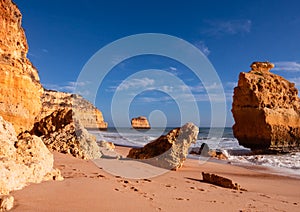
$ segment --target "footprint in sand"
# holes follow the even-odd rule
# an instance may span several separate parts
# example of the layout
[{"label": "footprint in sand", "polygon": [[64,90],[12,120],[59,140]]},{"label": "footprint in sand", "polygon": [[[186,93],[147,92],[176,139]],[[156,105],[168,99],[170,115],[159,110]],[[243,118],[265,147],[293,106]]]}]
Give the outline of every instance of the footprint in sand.
[{"label": "footprint in sand", "polygon": [[105,176],[97,173],[92,173],[97,176],[89,176],[89,177],[94,179],[97,178],[107,178]]},{"label": "footprint in sand", "polygon": [[272,198],[264,194],[260,194],[260,196],[268,198]]},{"label": "footprint in sand", "polygon": [[169,184],[168,184],[166,185],[165,186],[165,187],[172,188],[174,188],[175,190],[176,186],[173,186]]},{"label": "footprint in sand", "polygon": [[180,198],[176,198],[176,200],[183,200],[187,201],[191,200],[187,198],[187,199],[179,197]]},{"label": "footprint in sand", "polygon": [[133,186],[132,185],[131,189],[136,192],[139,191],[138,189]]}]

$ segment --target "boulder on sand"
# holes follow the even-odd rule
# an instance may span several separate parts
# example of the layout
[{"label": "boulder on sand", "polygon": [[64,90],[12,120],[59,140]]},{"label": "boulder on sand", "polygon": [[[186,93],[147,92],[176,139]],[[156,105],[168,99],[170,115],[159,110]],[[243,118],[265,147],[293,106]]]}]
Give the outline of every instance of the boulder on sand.
[{"label": "boulder on sand", "polygon": [[139,159],[143,162],[148,163],[152,165],[157,166],[162,168],[176,170],[182,166],[185,160],[188,153],[188,150],[191,144],[196,142],[199,131],[199,128],[192,123],[188,123],[181,127],[182,128],[177,128],[172,130],[166,135],[161,136],[155,140],[147,144],[141,148],[135,148],[131,149],[127,157],[135,159]]},{"label": "boulder on sand", "polygon": [[59,152],[73,155],[75,157],[85,159],[96,159],[101,157],[99,146],[97,145],[95,136],[89,134],[87,130],[82,126],[79,120],[73,119],[73,109],[60,109],[45,117],[35,124],[33,130],[32,128],[32,133],[38,136],[40,136],[48,148]]},{"label": "boulder on sand", "polygon": [[30,135],[29,133],[23,133],[17,136],[12,124],[5,121],[0,115],[0,195],[7,195],[11,191],[21,189],[29,183],[39,183],[46,179],[63,179],[59,176],[47,177],[54,174],[60,175],[59,171],[53,169],[53,156],[39,137]]}]

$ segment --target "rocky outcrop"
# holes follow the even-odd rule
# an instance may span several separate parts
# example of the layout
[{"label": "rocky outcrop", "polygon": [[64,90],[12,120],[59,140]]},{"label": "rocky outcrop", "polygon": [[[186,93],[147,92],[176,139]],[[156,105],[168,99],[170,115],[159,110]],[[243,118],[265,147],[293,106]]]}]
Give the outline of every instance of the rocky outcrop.
[{"label": "rocky outcrop", "polygon": [[100,147],[101,147],[107,150],[113,151],[115,148],[115,147],[114,143],[103,140],[100,140],[102,141],[98,141],[100,142],[98,143]]},{"label": "rocky outcrop", "polygon": [[268,62],[254,62],[251,66],[251,71],[247,73],[244,72],[240,73],[239,78],[238,85],[234,90],[232,109],[233,116],[235,121],[233,128],[234,135],[238,140],[241,145],[254,149],[263,149],[284,150],[288,148],[300,147],[300,102],[297,89],[295,88],[295,84],[288,81],[282,77],[272,73],[269,70],[275,66]]},{"label": "rocky outcrop", "polygon": [[0,212],[4,211],[8,211],[12,209],[14,204],[14,197],[10,195],[2,195],[4,196],[0,196]]},{"label": "rocky outcrop", "polygon": [[53,170],[53,156],[46,147],[41,139],[35,136],[32,136],[28,133],[23,133],[17,137],[14,129],[11,123],[7,122],[0,116],[0,195],[7,195],[10,191],[20,189],[29,183],[38,183],[45,179],[45,176],[52,176],[57,179],[62,179],[58,176],[54,177],[53,174],[60,174],[60,172],[56,170]]},{"label": "rocky outcrop", "polygon": [[[203,182],[204,182],[219,186],[226,188],[237,190],[241,190],[240,184],[234,183],[233,184],[232,180],[224,177],[219,176],[215,174],[206,173],[202,172]],[[244,189],[242,189],[242,190],[246,190]]]},{"label": "rocky outcrop", "polygon": [[87,129],[107,129],[108,124],[104,120],[102,113],[91,103],[79,95],[68,93],[49,90],[45,90],[42,96],[42,109],[37,119],[40,120],[45,117],[49,115],[55,111],[62,109],[72,109],[76,116],[80,121],[83,126]]},{"label": "rocky outcrop", "polygon": [[205,143],[201,143],[203,144],[199,147],[195,147],[191,149],[190,154],[201,155],[199,156],[205,157],[209,157],[221,160],[227,160],[228,158],[225,153],[225,152],[220,149],[210,149],[208,145]]},{"label": "rocky outcrop", "polygon": [[39,80],[38,72],[27,58],[28,47],[24,31],[21,26],[22,16],[16,5],[9,0],[1,0],[0,3],[0,115],[6,120],[12,123],[17,133],[30,129],[33,126],[35,117],[37,116],[41,108],[41,103],[40,99],[43,90]]},{"label": "rocky outcrop", "polygon": [[82,125],[79,120],[73,119],[73,109],[60,109],[40,120],[40,122],[35,123],[34,127],[31,132],[36,135],[41,137],[44,142],[49,149],[57,151],[63,153],[71,154],[75,157],[85,159],[93,159],[100,158],[101,154],[98,145],[97,145],[95,136],[91,135],[87,131]]},{"label": "rocky outcrop", "polygon": [[132,128],[137,129],[149,129],[151,128],[148,121],[146,117],[142,116],[136,118],[132,118],[131,122]]},{"label": "rocky outcrop", "polygon": [[192,123],[188,123],[181,127],[182,128],[177,128],[170,131],[167,135],[161,136],[157,139],[147,144],[142,148],[134,148],[129,151],[128,158],[139,159],[143,162],[145,162],[162,168],[175,170],[181,167],[185,160],[188,153],[188,150],[191,144],[196,142],[199,130],[199,128]]}]

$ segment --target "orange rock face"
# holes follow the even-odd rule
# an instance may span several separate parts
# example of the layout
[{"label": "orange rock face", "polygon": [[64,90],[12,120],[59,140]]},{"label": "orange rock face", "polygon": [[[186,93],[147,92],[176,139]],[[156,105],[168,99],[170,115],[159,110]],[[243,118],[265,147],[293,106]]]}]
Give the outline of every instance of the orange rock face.
[{"label": "orange rock face", "polygon": [[298,91],[295,87],[295,84],[288,81],[282,77],[268,71],[275,66],[273,64],[266,62],[256,62],[251,65],[252,70],[247,73],[242,72],[239,76],[238,86],[234,90],[232,112],[234,117],[235,123],[233,127],[233,131],[235,136],[241,145],[255,149],[266,149],[283,150],[300,146],[300,100],[298,95]]},{"label": "orange rock face", "polygon": [[39,81],[39,77],[37,71],[26,57],[28,51],[28,47],[24,31],[21,26],[22,15],[16,5],[9,0],[1,0],[0,3],[0,115],[6,120],[12,123],[17,133],[30,129],[33,125],[35,117],[39,112],[41,108],[41,104],[40,97],[43,91],[42,87]]},{"label": "orange rock face", "polygon": [[76,116],[80,121],[83,126],[87,129],[107,129],[108,124],[104,120],[102,113],[92,104],[83,98],[81,96],[69,93],[59,92],[55,91],[45,90],[42,96],[42,109],[37,119],[39,120],[49,115],[55,111],[62,109],[73,109]]},{"label": "orange rock face", "polygon": [[136,129],[149,129],[151,128],[148,121],[146,117],[142,116],[136,118],[132,118],[131,123],[132,127]]}]

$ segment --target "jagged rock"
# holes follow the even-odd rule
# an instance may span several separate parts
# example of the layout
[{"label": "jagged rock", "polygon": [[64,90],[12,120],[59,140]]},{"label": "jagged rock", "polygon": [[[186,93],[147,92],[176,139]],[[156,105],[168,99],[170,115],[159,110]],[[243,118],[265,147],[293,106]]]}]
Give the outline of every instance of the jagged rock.
[{"label": "jagged rock", "polygon": [[134,148],[129,151],[128,158],[139,159],[144,162],[160,167],[167,169],[171,169],[175,170],[181,167],[185,160],[188,153],[188,150],[191,144],[196,142],[199,130],[199,128],[192,123],[188,123],[181,127],[182,128],[178,128],[171,130],[166,136],[161,136],[157,139],[147,144],[142,148]]},{"label": "jagged rock", "polygon": [[240,190],[241,188],[239,184],[235,183],[233,183],[231,179],[230,179],[213,174],[207,173],[202,172],[203,181],[207,183],[208,183],[219,186],[226,188],[228,188],[236,190]]},{"label": "jagged rock", "polygon": [[50,90],[45,90],[41,98],[42,102],[42,110],[37,118],[37,122],[38,121],[56,111],[62,109],[72,109],[76,116],[80,121],[84,128],[89,129],[107,129],[108,124],[104,120],[102,113],[91,103],[79,95],[69,93],[61,92]]},{"label": "jagged rock", "polygon": [[61,171],[58,169],[53,169],[53,170],[45,175],[43,180],[46,181],[52,180],[56,181],[60,181],[64,180],[64,178],[61,174]]},{"label": "jagged rock", "polygon": [[8,194],[10,191],[20,189],[29,183],[38,183],[42,181],[47,174],[53,172],[53,155],[49,151],[40,138],[36,136],[32,136],[28,133],[23,133],[17,137],[14,129],[12,124],[5,121],[0,115],[0,185],[0,194]]},{"label": "jagged rock", "polygon": [[114,143],[103,140],[102,140],[98,142],[99,146],[104,148],[108,150],[114,150],[115,148],[115,147]]},{"label": "jagged rock", "polygon": [[210,150],[208,154],[209,154],[210,157],[221,160],[227,160],[228,158],[226,154],[224,154],[224,152],[222,150],[218,149],[214,150]]},{"label": "jagged rock", "polygon": [[12,123],[17,133],[30,129],[33,126],[35,117],[37,116],[41,108],[41,103],[40,99],[43,89],[40,83],[38,73],[26,56],[28,51],[28,47],[24,31],[21,26],[22,16],[16,5],[10,0],[1,0],[0,3],[0,115],[6,120]]},{"label": "jagged rock", "polygon": [[137,129],[149,129],[151,128],[148,121],[146,117],[142,116],[136,118],[132,118],[131,122],[132,128]]},{"label": "jagged rock", "polygon": [[226,160],[229,158],[221,151],[223,150],[215,149],[209,149],[208,145],[206,143],[202,143],[201,147],[195,147],[191,149],[190,154],[192,154],[199,155],[203,157],[210,157],[215,158],[221,160]]},{"label": "jagged rock", "polygon": [[12,209],[14,204],[14,197],[10,195],[2,195],[4,196],[0,196],[0,212],[8,211]]},{"label": "jagged rock", "polygon": [[202,155],[200,156],[204,157],[210,157],[209,152],[210,151],[209,147],[206,143],[202,143],[200,147],[193,147],[190,152],[190,154]]},{"label": "jagged rock", "polygon": [[234,135],[238,140],[241,145],[254,149],[263,149],[284,150],[287,148],[295,148],[300,146],[300,100],[298,95],[298,91],[295,87],[295,84],[288,81],[282,77],[268,71],[275,66],[268,62],[254,62],[251,66],[252,70],[247,73],[242,72],[239,76],[238,86],[234,90],[232,111],[235,122],[233,129]]},{"label": "jagged rock", "polygon": [[36,122],[31,132],[36,135],[41,137],[44,142],[48,148],[59,152],[73,155],[75,157],[85,159],[94,159],[102,157],[97,144],[95,136],[89,134],[87,130],[83,127],[79,120],[73,119],[73,109],[61,109],[54,112],[50,115],[40,120],[40,122]]}]

